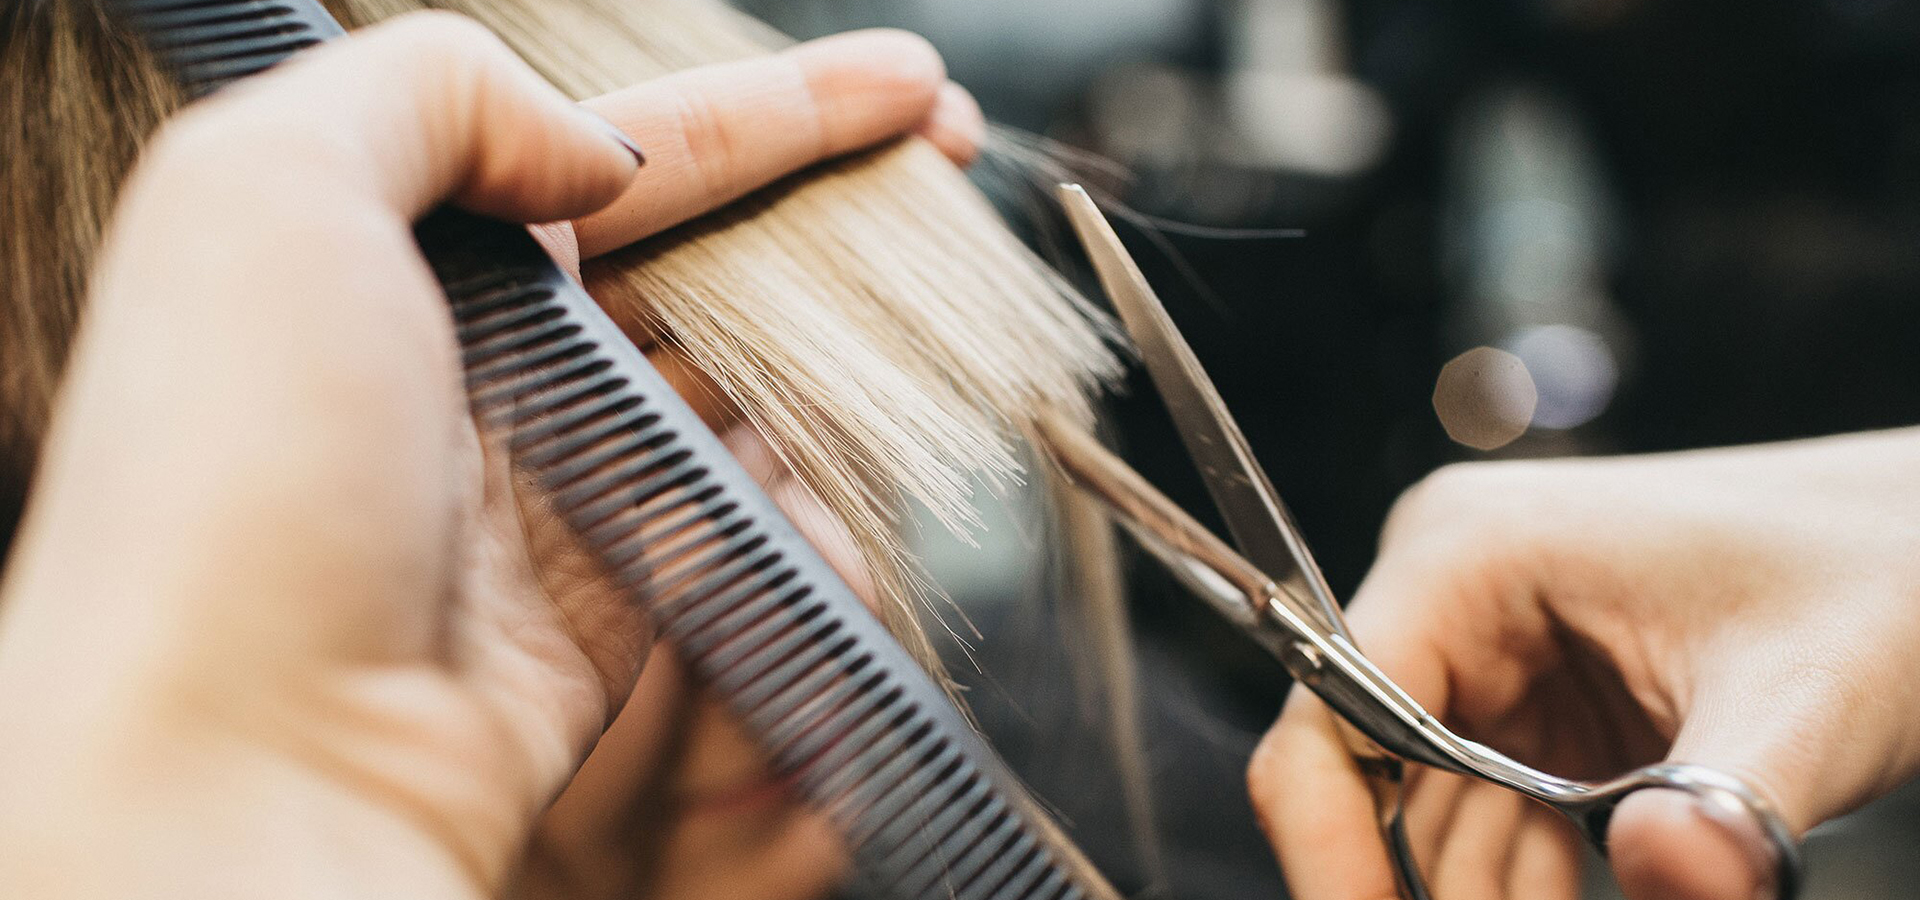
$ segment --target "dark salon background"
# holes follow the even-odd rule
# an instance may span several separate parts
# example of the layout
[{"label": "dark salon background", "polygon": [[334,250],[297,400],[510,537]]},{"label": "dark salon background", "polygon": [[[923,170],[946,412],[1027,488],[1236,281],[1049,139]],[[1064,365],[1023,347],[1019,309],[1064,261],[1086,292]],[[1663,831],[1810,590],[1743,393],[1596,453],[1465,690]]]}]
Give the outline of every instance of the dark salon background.
[{"label": "dark salon background", "polygon": [[[747,8],[799,37],[864,25],[900,25],[928,35],[995,121],[1089,150],[1126,167],[1132,180],[1101,183],[1139,213],[1195,227],[1125,235],[1220,387],[1343,597],[1360,579],[1391,499],[1431,469],[1455,460],[1669,450],[1920,422],[1920,37],[1920,7],[1895,0],[753,0]],[[1282,699],[1285,675],[1139,559],[1131,564],[1149,766],[1165,863],[1157,880],[1127,834],[1119,778],[1054,643],[1054,619],[1035,608],[1038,535],[1016,496],[976,551],[929,541],[936,572],[983,634],[970,642],[984,675],[957,661],[972,702],[1004,751],[1125,890],[1185,899],[1283,895],[1242,793],[1242,761]],[[1909,792],[1814,833],[1809,848],[1815,900],[1908,896],[1920,872],[1920,803]],[[1128,459],[1192,510],[1211,509],[1152,389],[1138,376],[1112,419]],[[981,179],[1014,209],[1033,206],[1004,169],[986,165]]]}]

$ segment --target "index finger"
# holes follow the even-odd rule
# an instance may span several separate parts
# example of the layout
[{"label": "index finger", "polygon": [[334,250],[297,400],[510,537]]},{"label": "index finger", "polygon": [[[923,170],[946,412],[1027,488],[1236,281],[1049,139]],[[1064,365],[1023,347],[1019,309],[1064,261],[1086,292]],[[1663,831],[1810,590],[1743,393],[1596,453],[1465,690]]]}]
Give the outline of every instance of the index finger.
[{"label": "index finger", "polygon": [[930,118],[946,82],[944,64],[930,44],[910,32],[876,29],[821,38],[769,56],[688,70],[586,101],[585,105],[607,118],[647,151],[647,164],[618,201],[574,223],[582,258],[592,258],[705,213],[804,167],[911,132]]}]

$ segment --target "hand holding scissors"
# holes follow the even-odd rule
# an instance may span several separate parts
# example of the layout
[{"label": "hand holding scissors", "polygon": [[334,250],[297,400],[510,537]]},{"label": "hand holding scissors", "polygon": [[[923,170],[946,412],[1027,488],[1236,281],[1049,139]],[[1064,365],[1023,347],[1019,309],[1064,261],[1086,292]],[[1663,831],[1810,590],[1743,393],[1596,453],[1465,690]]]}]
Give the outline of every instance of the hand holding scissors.
[{"label": "hand holding scissors", "polygon": [[[1296,699],[1254,772],[1257,793],[1292,795],[1292,805],[1261,796],[1296,894],[1305,900],[1377,898],[1396,891],[1408,898],[1572,897],[1572,847],[1552,837],[1538,850],[1535,828],[1515,829],[1515,822],[1558,814],[1597,849],[1640,858],[1614,860],[1634,896],[1791,897],[1799,890],[1800,866],[1794,835],[1809,822],[1783,813],[1752,782],[1753,769],[1739,754],[1692,755],[1685,727],[1669,754],[1676,719],[1649,723],[1662,709],[1611,710],[1649,697],[1611,684],[1632,668],[1604,646],[1589,664],[1593,631],[1574,623],[1548,623],[1538,630],[1539,647],[1501,645],[1537,623],[1506,621],[1484,606],[1481,620],[1453,624],[1461,640],[1484,641],[1478,656],[1528,670],[1514,692],[1547,686],[1548,694],[1524,698],[1539,705],[1548,746],[1516,739],[1488,709],[1513,708],[1516,697],[1468,697],[1445,690],[1491,673],[1415,671],[1423,696],[1447,721],[1430,712],[1363,653],[1374,636],[1431,624],[1416,613],[1403,622],[1369,619],[1368,641],[1356,641],[1287,514],[1204,374],[1086,194],[1068,187],[1061,197],[1244,556],[1204,530],[1100,446],[1067,426],[1050,428],[1045,436],[1059,465],[1188,586],[1276,655],[1326,707]],[[1653,823],[1637,831],[1643,840],[1610,843],[1615,811],[1639,808],[1642,820],[1676,804],[1710,821],[1709,831]],[[1534,759],[1564,762],[1592,781],[1552,776],[1452,731],[1461,723]],[[1695,627],[1703,653],[1755,637],[1740,630],[1755,619],[1729,614],[1726,628]],[[1378,838],[1352,828],[1357,783],[1369,792]],[[1503,847],[1477,853],[1465,835],[1480,831],[1519,836]],[[1636,628],[1661,624],[1629,617],[1612,619],[1628,646]],[[1410,790],[1439,798],[1437,815],[1405,802]],[[1780,669],[1774,682],[1787,691],[1807,689],[1791,669]],[[1648,848],[1648,835],[1699,842]],[[1562,664],[1580,670],[1571,678],[1549,678]],[[1392,643],[1396,663],[1406,661],[1405,639]],[[1287,773],[1327,778],[1321,782],[1288,782]],[[1710,722],[1727,710],[1701,709],[1696,718]],[[1423,868],[1442,886],[1430,896]],[[1714,759],[1713,767],[1679,760]]]}]

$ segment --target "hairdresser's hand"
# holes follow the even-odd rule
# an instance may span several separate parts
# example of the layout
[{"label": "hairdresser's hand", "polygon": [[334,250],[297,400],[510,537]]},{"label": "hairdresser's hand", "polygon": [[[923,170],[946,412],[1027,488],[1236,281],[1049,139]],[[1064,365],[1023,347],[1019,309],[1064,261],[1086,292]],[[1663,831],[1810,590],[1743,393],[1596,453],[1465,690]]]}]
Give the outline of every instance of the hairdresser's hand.
[{"label": "hairdresser's hand", "polygon": [[[1447,469],[1406,494],[1389,519],[1377,563],[1354,600],[1349,617],[1360,647],[1410,694],[1463,733],[1555,774],[1596,778],[1662,759],[1703,764],[1737,775],[1777,805],[1796,834],[1897,786],[1920,770],[1920,684],[1911,671],[1920,651],[1920,432],[1910,430],[1751,448],[1609,460],[1478,464]],[[1347,758],[1324,705],[1298,689],[1250,766],[1253,798],[1299,900],[1382,900],[1396,895],[1366,790]],[[1546,810],[1499,789],[1427,771],[1413,785],[1409,810],[1410,837],[1439,900],[1570,899],[1577,895],[1577,846]],[[1632,796],[1611,820],[1612,867],[1633,900],[1752,900],[1769,864],[1745,851],[1759,836],[1736,834],[1695,811],[1687,795],[1657,790]]]},{"label": "hairdresser's hand", "polygon": [[[610,591],[554,590],[551,543],[523,528],[503,469],[485,453],[465,413],[455,346],[441,296],[411,241],[412,218],[445,199],[522,222],[559,220],[600,210],[634,183],[634,156],[471,24],[430,15],[371,30],[225,92],[169,125],[130,181],[98,262],[93,295],[0,604],[0,896],[64,898],[306,896],[422,899],[488,896],[502,883],[535,816],[562,786],[628,688],[650,644],[646,624]],[[602,108],[622,121],[646,121],[655,164],[722,158],[694,197],[654,182],[664,213],[648,220],[631,192],[577,230],[588,248],[622,244],[819,158],[922,126],[943,82],[924,45],[881,34],[680,79]],[[735,114],[775,96],[802,103],[792,118]]]},{"label": "hairdresser's hand", "polygon": [[808,166],[912,132],[923,136],[957,165],[970,164],[986,137],[986,123],[967,91],[945,79],[944,62],[925,40],[908,32],[874,29],[820,38],[767,57],[685,71],[586,101],[584,105],[608,118],[646,150],[647,163],[628,190],[607,208],[571,223],[575,238],[563,236],[554,245],[564,255],[564,241],[576,238],[579,256],[590,259],[700,215]]}]

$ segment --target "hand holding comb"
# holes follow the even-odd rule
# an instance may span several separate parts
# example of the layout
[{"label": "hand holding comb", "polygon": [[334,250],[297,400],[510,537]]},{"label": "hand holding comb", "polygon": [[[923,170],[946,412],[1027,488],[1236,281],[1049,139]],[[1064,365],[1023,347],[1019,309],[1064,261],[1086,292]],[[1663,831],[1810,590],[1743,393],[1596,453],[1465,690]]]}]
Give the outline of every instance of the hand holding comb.
[{"label": "hand holding comb", "polygon": [[[481,421],[505,431],[514,462],[544,488],[557,512],[653,617],[704,681],[729,702],[805,796],[840,826],[866,878],[898,897],[1040,898],[1112,897],[1112,892],[1033,809],[1005,771],[936,687],[784,518],[692,412],[578,285],[564,275],[523,227],[444,208],[421,221],[415,235],[447,294],[463,353],[469,397]],[[118,5],[193,95],[205,94],[341,32],[316,3],[297,0],[123,0]]]}]

